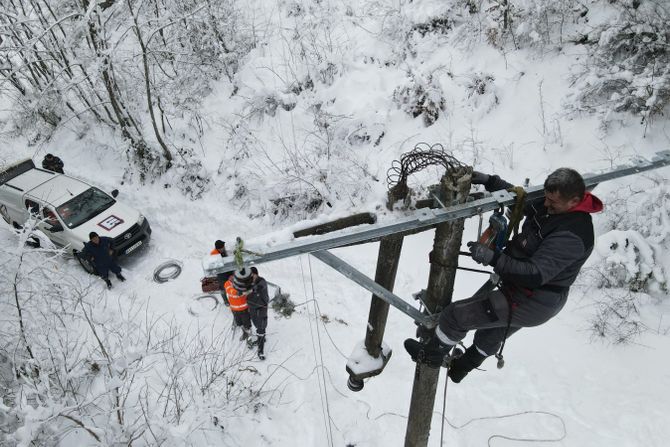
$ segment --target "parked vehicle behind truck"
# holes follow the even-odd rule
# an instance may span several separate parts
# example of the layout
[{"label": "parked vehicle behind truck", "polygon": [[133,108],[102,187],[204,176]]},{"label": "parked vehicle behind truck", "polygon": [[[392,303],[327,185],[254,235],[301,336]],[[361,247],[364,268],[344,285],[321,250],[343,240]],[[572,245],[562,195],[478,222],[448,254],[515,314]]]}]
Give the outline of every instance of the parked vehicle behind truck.
[{"label": "parked vehicle behind truck", "polygon": [[113,248],[117,256],[124,256],[147,244],[150,240],[151,230],[149,223],[144,216],[132,208],[117,201],[118,190],[109,194],[81,180],[72,177],[36,167],[32,160],[26,159],[10,166],[0,171],[0,214],[5,221],[16,228],[21,228],[30,217],[37,217],[37,227],[57,246],[76,256],[79,261],[87,271],[92,272],[93,268],[87,260],[78,256],[92,231],[113,239]]}]

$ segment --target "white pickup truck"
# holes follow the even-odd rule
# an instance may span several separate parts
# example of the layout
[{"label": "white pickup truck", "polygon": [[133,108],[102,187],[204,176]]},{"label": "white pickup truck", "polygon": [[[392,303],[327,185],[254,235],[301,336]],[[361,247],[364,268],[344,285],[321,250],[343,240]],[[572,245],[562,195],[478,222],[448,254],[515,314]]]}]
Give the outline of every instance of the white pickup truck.
[{"label": "white pickup truck", "polygon": [[26,159],[0,171],[0,214],[5,221],[16,228],[20,228],[32,215],[38,218],[37,228],[43,232],[56,246],[62,247],[75,256],[87,271],[92,272],[92,267],[86,260],[76,256],[89,239],[89,233],[94,231],[100,235],[113,238],[113,248],[117,256],[122,256],[130,253],[149,242],[151,231],[148,221],[137,211],[115,200],[119,192],[115,190],[110,195],[93,186],[72,177],[36,167],[31,159]]}]

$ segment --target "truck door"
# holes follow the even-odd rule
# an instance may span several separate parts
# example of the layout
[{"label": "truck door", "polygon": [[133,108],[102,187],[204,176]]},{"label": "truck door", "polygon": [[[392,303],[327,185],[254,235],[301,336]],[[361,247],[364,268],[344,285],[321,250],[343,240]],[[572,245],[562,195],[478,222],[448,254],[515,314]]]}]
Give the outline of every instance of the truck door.
[{"label": "truck door", "polygon": [[68,243],[64,233],[63,226],[55,213],[50,207],[31,198],[25,198],[25,205],[29,213],[38,220],[37,228],[45,233],[48,238],[55,244],[62,247]]},{"label": "truck door", "polygon": [[62,221],[60,221],[55,212],[49,205],[42,207],[42,211],[43,223],[42,221],[43,230],[56,245],[63,247],[67,245],[69,241],[66,235],[67,230],[64,226]]}]

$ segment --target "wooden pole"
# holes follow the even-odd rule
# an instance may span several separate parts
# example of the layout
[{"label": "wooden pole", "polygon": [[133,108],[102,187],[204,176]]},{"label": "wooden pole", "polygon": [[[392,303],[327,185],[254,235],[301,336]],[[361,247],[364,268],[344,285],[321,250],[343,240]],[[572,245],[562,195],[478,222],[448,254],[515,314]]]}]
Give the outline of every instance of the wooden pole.
[{"label": "wooden pole", "polygon": [[[403,236],[389,236],[381,239],[379,250],[377,266],[375,277],[375,282],[390,291],[393,291],[397,271],[403,242]],[[381,345],[383,338],[389,310],[389,304],[373,294],[371,302],[365,341],[365,346],[368,353],[373,357],[378,358],[381,352]]]},{"label": "wooden pole", "polygon": [[[463,219],[437,225],[431,259],[430,273],[427,290],[425,296],[425,303],[427,310],[431,313],[438,313],[451,302],[464,224]],[[405,442],[405,447],[427,447],[440,369],[430,368],[423,364],[417,363],[415,371]],[[441,182],[447,203],[464,203],[468,195],[471,177],[466,167],[458,172],[452,173],[451,177],[444,176]]]}]

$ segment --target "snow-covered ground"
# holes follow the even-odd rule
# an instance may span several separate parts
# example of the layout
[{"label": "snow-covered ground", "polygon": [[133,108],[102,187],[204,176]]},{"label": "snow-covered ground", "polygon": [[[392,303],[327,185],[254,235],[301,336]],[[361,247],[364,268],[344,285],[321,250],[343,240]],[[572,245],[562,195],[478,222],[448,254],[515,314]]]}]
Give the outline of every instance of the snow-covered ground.
[{"label": "snow-covered ground", "polygon": [[[95,129],[82,137],[63,129],[51,141],[29,146],[20,138],[3,143],[0,158],[6,162],[30,155],[38,162],[47,151],[63,158],[66,172],[108,190],[119,188],[119,198],[142,212],[153,226],[151,245],[122,264],[127,280],[106,291],[102,282],[89,277],[94,291],[108,302],[148,308],[147,314],[172,321],[185,332],[196,328],[227,336],[226,349],[245,353],[237,371],[244,382],[263,389],[258,406],[237,408],[223,423],[223,430],[206,419],[173,426],[167,445],[288,446],[402,446],[415,366],[402,348],[403,339],[414,336],[415,324],[398,311],[390,311],[384,342],[395,352],[382,375],[367,380],[363,391],[354,394],[346,386],[345,360],[364,337],[371,294],[308,255],[258,265],[262,277],[280,286],[298,306],[290,319],[270,311],[265,362],[258,359],[230,334],[233,319],[227,308],[197,301],[202,273],[201,261],[219,238],[232,246],[236,237],[260,241],[267,233],[283,239],[305,216],[293,215],[285,221],[261,214],[272,192],[295,191],[293,182],[282,182],[275,164],[291,159],[285,147],[296,148],[296,168],[323,161],[308,158],[314,103],[320,103],[330,116],[340,116],[352,130],[360,123],[372,134],[377,125],[385,133],[379,145],[353,146],[342,158],[344,167],[324,163],[325,179],[321,191],[334,205],[309,218],[322,221],[356,212],[377,210],[385,202],[385,173],[395,159],[421,142],[441,143],[459,159],[484,172],[497,173],[514,183],[540,184],[553,169],[566,165],[585,172],[608,168],[638,155],[647,157],[668,147],[669,122],[660,118],[648,127],[625,115],[604,131],[598,117],[567,112],[573,70],[585,56],[583,46],[569,46],[547,55],[524,49],[502,53],[481,42],[456,45],[458,38],[430,35],[416,45],[418,53],[399,66],[382,62],[398,58],[391,36],[394,5],[333,3],[316,15],[342,20],[329,34],[340,73],[333,82],[306,93],[291,112],[278,109],[275,116],[241,120],[247,99],[285,88],[282,75],[305,67],[287,62],[287,37],[300,18],[288,17],[283,2],[258,9],[283,26],[267,26],[265,44],[253,51],[238,76],[239,95],[231,99],[231,83],[220,81],[202,108],[210,129],[202,140],[203,161],[214,185],[200,200],[192,200],[158,182],[145,185],[121,182],[125,161],[110,149],[120,144],[119,136]],[[591,329],[597,305],[617,291],[597,288],[589,276],[580,277],[563,312],[543,326],[519,331],[505,347],[506,366],[499,371],[491,359],[459,384],[449,383],[444,432],[445,446],[528,445],[524,440],[537,440],[537,445],[586,446],[665,446],[670,436],[666,412],[670,394],[670,317],[670,301],[661,289],[639,296],[638,309],[645,330],[627,345],[596,337]],[[409,71],[424,76],[434,73],[447,99],[444,114],[430,128],[396,108],[390,97]],[[433,234],[428,232],[405,238],[394,294],[411,301],[411,294],[426,287]],[[333,251],[372,278],[376,264],[377,243]],[[239,158],[239,147],[229,148],[231,124],[243,122],[256,139],[248,154]],[[439,0],[403,4],[403,20],[418,20],[440,9]],[[160,284],[153,281],[154,267],[173,258],[184,267],[179,278]],[[661,193],[658,203],[659,220],[648,219],[660,251],[670,230]],[[478,288],[485,276],[459,271],[454,298],[464,298]],[[429,445],[439,446],[444,377],[441,373]],[[474,75],[483,73],[492,76],[491,90],[477,98],[467,92]],[[593,192],[620,210],[624,208],[615,189],[602,184]],[[613,210],[595,218],[599,237],[612,231]],[[62,446],[96,445],[78,430],[62,439]],[[15,247],[19,239],[4,223],[0,230],[0,246]],[[463,243],[476,238],[476,221],[467,221]],[[648,184],[633,178],[615,184],[653,190]],[[657,250],[652,262],[670,266],[670,255]],[[663,185],[670,169],[644,176]],[[85,277],[71,258],[63,271]],[[608,247],[600,245],[595,260],[606,263]],[[234,196],[239,184],[249,186],[244,200]],[[344,172],[352,166],[363,166],[362,174]],[[438,179],[425,176],[413,182],[427,184]],[[631,205],[631,214],[649,215]],[[314,173],[300,171],[306,181]]]}]

